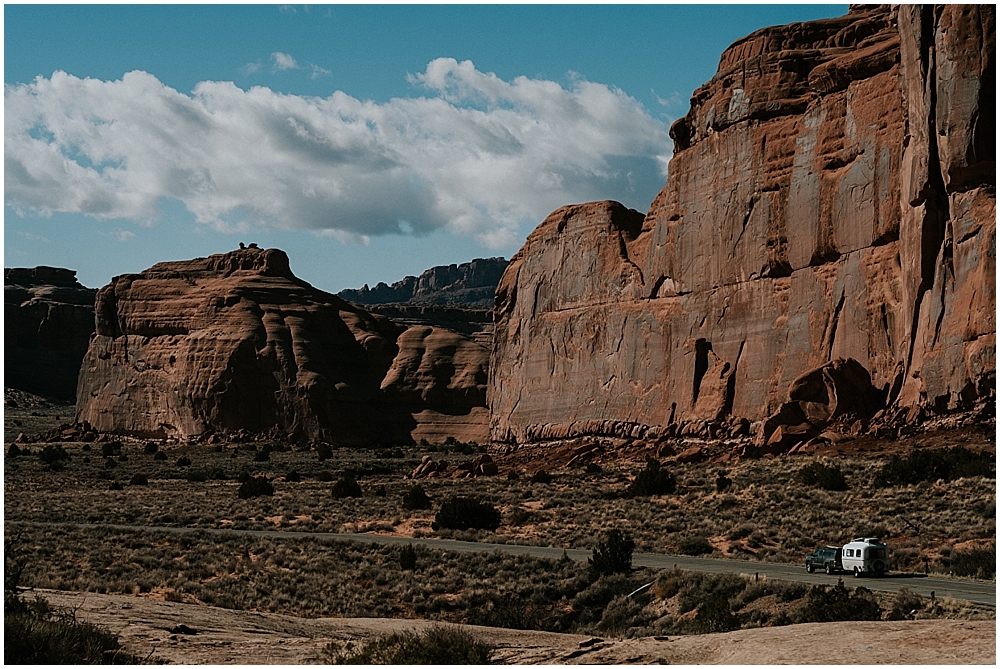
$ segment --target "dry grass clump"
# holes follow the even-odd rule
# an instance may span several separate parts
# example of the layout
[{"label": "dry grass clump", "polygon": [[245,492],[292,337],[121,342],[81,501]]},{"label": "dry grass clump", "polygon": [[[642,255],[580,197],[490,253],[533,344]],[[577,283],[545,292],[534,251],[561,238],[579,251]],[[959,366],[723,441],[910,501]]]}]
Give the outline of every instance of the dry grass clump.
[{"label": "dry grass clump", "polygon": [[494,650],[492,645],[479,639],[469,631],[456,627],[435,626],[422,632],[397,632],[381,635],[366,641],[358,648],[349,643],[343,646],[335,641],[323,650],[323,658],[326,663],[356,665],[474,665],[487,664]]}]

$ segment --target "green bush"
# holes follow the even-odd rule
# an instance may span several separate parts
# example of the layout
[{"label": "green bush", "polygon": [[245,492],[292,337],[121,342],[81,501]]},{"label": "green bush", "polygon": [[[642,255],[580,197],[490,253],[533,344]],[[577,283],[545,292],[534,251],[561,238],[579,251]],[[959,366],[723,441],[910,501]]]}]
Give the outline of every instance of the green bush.
[{"label": "green bush", "polygon": [[316,474],[316,479],[321,482],[329,482],[333,480],[333,475],[331,471],[326,470],[322,470]]},{"label": "green bush", "polygon": [[63,447],[57,444],[46,444],[38,454],[39,459],[44,463],[54,469],[60,468],[66,460],[70,457]]},{"label": "green bush", "polygon": [[923,602],[922,598],[905,587],[901,587],[898,591],[891,610],[887,616],[887,620],[902,620],[909,619],[911,615],[923,609]]},{"label": "green bush", "polygon": [[274,493],[274,488],[270,481],[263,475],[258,477],[250,477],[240,485],[237,496],[241,499],[248,499],[263,496],[272,496]]},{"label": "green bush", "polygon": [[479,640],[469,632],[457,627],[446,627],[436,625],[422,632],[400,632],[381,635],[367,641],[359,648],[342,651],[335,645],[328,646],[325,654],[336,664],[364,665],[373,664],[442,665],[467,665],[488,664],[494,648],[489,644]]},{"label": "green bush", "polygon": [[491,504],[467,497],[453,496],[444,501],[435,517],[435,524],[442,528],[458,530],[478,529],[489,530],[494,530],[499,527],[501,520],[501,513]]},{"label": "green bush", "polygon": [[402,498],[403,509],[410,510],[430,509],[432,505],[431,499],[429,498],[424,489],[420,484],[415,484],[407,489]]},{"label": "green bush", "polygon": [[678,543],[678,551],[684,555],[701,555],[711,553],[715,550],[706,537],[699,535],[683,537]]},{"label": "green bush", "polygon": [[872,621],[881,620],[882,610],[870,590],[863,587],[856,588],[852,594],[845,586],[842,579],[838,579],[838,583],[833,586],[812,586],[807,593],[805,602],[793,612],[796,622],[823,622],[868,620]]},{"label": "green bush", "polygon": [[346,475],[336,481],[333,486],[331,492],[333,498],[337,499],[354,498],[358,498],[362,497],[362,490],[359,484],[354,477]]},{"label": "green bush", "polygon": [[156,451],[153,456],[153,461],[163,461],[167,460],[167,456],[165,452],[161,451]]},{"label": "green bush", "polygon": [[102,456],[108,458],[120,454],[122,445],[118,441],[103,442],[101,448],[102,452]]},{"label": "green bush", "polygon": [[254,462],[268,462],[270,459],[270,454],[272,450],[265,448],[260,451],[256,452],[254,456]]},{"label": "green bush", "polygon": [[208,475],[205,471],[199,470],[189,470],[186,475],[186,481],[194,483],[202,483],[208,481]]},{"label": "green bush", "polygon": [[286,481],[296,483],[301,482],[301,476],[297,470],[291,470],[286,474],[285,479]]},{"label": "green bush", "polygon": [[148,485],[148,475],[141,473],[136,473],[132,475],[130,480],[129,485],[134,486],[144,486]]},{"label": "green bush", "polygon": [[153,455],[159,451],[159,446],[154,442],[148,442],[144,444],[144,454],[149,455]]},{"label": "green bush", "polygon": [[646,468],[638,473],[626,490],[626,494],[629,498],[670,494],[676,491],[676,480],[670,473],[663,469],[659,461],[653,458],[647,458]]},{"label": "green bush", "polygon": [[596,578],[602,575],[620,573],[630,573],[632,566],[632,558],[635,547],[635,543],[629,534],[616,528],[607,531],[602,539],[593,550],[593,555],[588,560],[588,567],[592,578]]},{"label": "green bush", "polygon": [[848,489],[847,481],[845,476],[839,467],[826,465],[820,462],[813,462],[799,470],[797,477],[802,484],[810,486],[815,486],[828,491],[844,491]]},{"label": "green bush", "polygon": [[875,485],[884,486],[916,484],[922,481],[935,481],[939,479],[950,481],[961,477],[982,476],[988,478],[995,478],[995,456],[987,452],[977,453],[962,447],[947,449],[929,450],[917,449],[905,457],[895,455],[883,466],[874,479]]},{"label": "green bush", "polygon": [[950,560],[950,568],[957,576],[966,576],[984,579],[988,579],[994,577],[996,566],[996,551],[995,546],[990,548],[974,548],[966,551],[956,550],[951,553]]},{"label": "green bush", "polygon": [[176,462],[176,466],[181,467],[187,467],[191,465],[191,460],[185,456],[181,456]]},{"label": "green bush", "polygon": [[529,480],[533,483],[548,484],[552,482],[553,478],[551,474],[544,470],[539,470],[532,475]]},{"label": "green bush", "polygon": [[414,570],[417,565],[416,551],[412,544],[406,544],[400,548],[399,557],[399,563],[401,568],[405,570]]}]

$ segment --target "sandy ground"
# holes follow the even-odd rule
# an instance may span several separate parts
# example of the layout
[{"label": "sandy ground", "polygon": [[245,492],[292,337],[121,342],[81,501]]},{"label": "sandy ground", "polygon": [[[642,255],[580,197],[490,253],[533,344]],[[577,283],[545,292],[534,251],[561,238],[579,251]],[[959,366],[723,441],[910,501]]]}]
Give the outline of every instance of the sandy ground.
[{"label": "sandy ground", "polygon": [[[808,624],[685,637],[649,637],[629,640],[599,639],[587,636],[468,626],[469,630],[497,646],[494,662],[520,664],[860,664],[967,664],[996,665],[996,621],[925,620],[921,621]],[[348,618],[305,619],[291,616],[238,611],[131,596],[40,590],[35,592],[55,606],[73,608],[78,619],[96,623],[120,635],[127,649],[157,662],[188,664],[297,664],[321,662],[320,653],[329,641],[358,642],[377,634],[401,630],[418,630],[436,623],[419,620]]]}]

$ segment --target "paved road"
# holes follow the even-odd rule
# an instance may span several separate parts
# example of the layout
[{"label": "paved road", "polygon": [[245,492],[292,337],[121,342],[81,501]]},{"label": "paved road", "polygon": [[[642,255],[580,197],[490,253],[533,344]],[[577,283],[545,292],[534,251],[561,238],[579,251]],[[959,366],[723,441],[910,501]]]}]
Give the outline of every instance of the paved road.
[{"label": "paved road", "polygon": [[[525,554],[535,557],[558,559],[565,555],[574,560],[585,561],[593,555],[590,550],[571,549],[505,544],[469,542],[446,539],[417,539],[388,535],[302,532],[298,531],[232,529],[73,523],[40,523],[30,522],[20,524],[38,526],[66,526],[78,528],[102,528],[132,531],[155,531],[173,533],[204,532],[208,534],[253,536],[282,539],[298,539],[307,538],[328,541],[353,541],[365,543],[398,544],[415,544],[437,549],[464,552],[490,552],[498,550],[513,554]],[[804,566],[682,556],[636,553],[633,557],[633,566],[660,569],[678,568],[700,572],[744,574],[754,577],[814,584],[834,584],[838,577],[821,573],[807,574]],[[847,586],[862,585],[874,591],[893,592],[905,586],[915,593],[928,598],[933,593],[938,598],[949,597],[992,607],[996,607],[996,584],[954,578],[926,577],[921,574],[894,573],[884,577],[856,579],[845,573],[843,577]]]}]

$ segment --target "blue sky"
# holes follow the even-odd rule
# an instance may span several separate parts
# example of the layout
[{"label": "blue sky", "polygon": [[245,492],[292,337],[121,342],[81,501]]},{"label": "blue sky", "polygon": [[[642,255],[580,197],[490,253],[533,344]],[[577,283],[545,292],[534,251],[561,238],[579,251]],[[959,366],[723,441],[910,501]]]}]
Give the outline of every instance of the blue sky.
[{"label": "blue sky", "polygon": [[514,253],[544,216],[563,203],[612,198],[644,212],[665,181],[669,123],[685,114],[692,91],[713,76],[722,50],[734,40],[764,26],[842,15],[847,5],[511,5],[174,6],[5,5],[4,266],[52,265],[76,269],[83,285],[102,286],[117,274],[140,271],[155,263],[229,251],[241,241],[287,250],[296,274],[326,291],[396,280],[435,265]]}]

